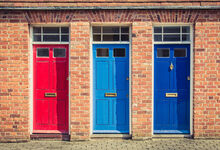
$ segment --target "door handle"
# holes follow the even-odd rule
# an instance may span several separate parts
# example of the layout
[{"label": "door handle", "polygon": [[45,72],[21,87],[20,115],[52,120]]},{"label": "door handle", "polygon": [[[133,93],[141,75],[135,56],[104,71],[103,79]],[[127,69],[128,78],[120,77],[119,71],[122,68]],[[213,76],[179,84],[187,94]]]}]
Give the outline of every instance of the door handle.
[{"label": "door handle", "polygon": [[108,97],[117,97],[117,93],[105,93],[105,96]]},{"label": "door handle", "polygon": [[170,68],[171,72],[172,71],[174,67],[171,61]]}]

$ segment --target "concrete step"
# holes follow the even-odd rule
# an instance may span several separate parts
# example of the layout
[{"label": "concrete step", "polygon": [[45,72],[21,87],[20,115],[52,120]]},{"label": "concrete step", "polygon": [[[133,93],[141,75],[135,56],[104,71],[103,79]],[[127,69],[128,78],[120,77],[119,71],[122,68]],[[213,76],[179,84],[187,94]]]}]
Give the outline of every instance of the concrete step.
[{"label": "concrete step", "polygon": [[41,134],[31,134],[30,137],[32,140],[47,140],[62,141],[69,141],[70,140],[70,136],[67,134],[53,134],[49,133],[48,135],[48,133],[44,134],[40,133]]}]

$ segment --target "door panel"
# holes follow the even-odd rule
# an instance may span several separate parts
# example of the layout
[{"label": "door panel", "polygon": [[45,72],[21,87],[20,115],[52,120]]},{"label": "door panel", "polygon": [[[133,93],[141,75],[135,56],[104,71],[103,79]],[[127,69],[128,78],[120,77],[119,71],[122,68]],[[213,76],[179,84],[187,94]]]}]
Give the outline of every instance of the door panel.
[{"label": "door panel", "polygon": [[[190,45],[185,44],[181,45],[158,45],[153,46],[155,47],[154,52],[154,95],[154,133],[189,133],[190,121],[189,123],[190,115],[190,80],[187,79],[190,75]],[[170,51],[169,53],[164,51],[164,53],[161,51],[164,49],[169,49]],[[158,57],[158,52],[159,54],[160,57]]]},{"label": "door panel", "polygon": [[109,64],[109,62],[103,61],[97,61],[96,64],[97,71],[96,74],[96,79],[99,79],[97,80],[96,81],[96,86],[97,88],[95,89],[100,90],[108,90],[109,88],[109,81],[110,83],[109,74],[110,69]]},{"label": "door panel", "polygon": [[[52,76],[53,80],[52,85],[53,87],[52,88],[60,91],[61,90],[65,90],[68,83],[67,77],[68,77],[67,71],[66,69],[68,68],[64,67],[65,65],[66,67],[67,63],[66,61],[53,61],[52,64],[53,68],[52,72]],[[64,79],[62,80],[59,79]]]},{"label": "door panel", "polygon": [[111,117],[109,113],[110,113],[109,109],[113,107],[110,105],[112,105],[110,101],[106,99],[104,99],[98,100],[97,98],[96,103],[96,124],[99,125],[109,125],[110,123],[110,117]]},{"label": "door panel", "polygon": [[68,74],[68,45],[34,45],[34,87],[34,133],[68,133]]},{"label": "door panel", "polygon": [[116,112],[117,112],[116,116],[117,114],[117,120],[116,120],[118,125],[122,125],[120,126],[126,125],[127,121],[127,115],[126,108],[128,107],[126,101],[126,99],[117,99]]},{"label": "door panel", "polygon": [[38,118],[36,121],[37,124],[48,124],[49,122],[48,117],[49,119],[49,105],[47,100],[42,100],[38,99],[36,105],[36,109],[38,110],[42,110],[40,111],[36,114],[36,118]]},{"label": "door panel", "polygon": [[114,65],[114,73],[115,73],[114,75],[116,80],[113,86],[113,89],[116,89],[118,91],[122,91],[126,90],[127,87],[125,86],[127,83],[127,76],[128,78],[127,72],[128,74],[127,69],[128,69],[127,62],[125,61],[116,61]]},{"label": "door panel", "polygon": [[37,61],[36,66],[36,84],[37,84],[36,88],[37,90],[40,89],[49,89],[49,82],[50,66],[49,61]]},{"label": "door panel", "polygon": [[125,44],[116,45],[112,44],[93,44],[93,67],[94,87],[93,85],[94,93],[94,98],[93,96],[94,102],[94,116],[93,120],[94,125],[93,132],[96,133],[128,133],[129,129],[129,69],[129,45]]}]

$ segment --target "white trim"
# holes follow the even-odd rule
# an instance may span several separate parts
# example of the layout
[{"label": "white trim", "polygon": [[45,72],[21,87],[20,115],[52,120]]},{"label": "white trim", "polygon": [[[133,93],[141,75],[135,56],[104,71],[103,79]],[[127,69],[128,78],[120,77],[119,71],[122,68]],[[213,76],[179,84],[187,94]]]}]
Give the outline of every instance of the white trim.
[{"label": "white trim", "polygon": [[[123,44],[129,44],[130,42],[130,24],[126,24],[114,23],[106,23],[102,24],[98,23],[97,24],[95,23],[94,22],[92,26],[91,24],[91,34],[92,44],[120,44],[118,43]],[[103,27],[119,27],[119,33],[103,33]],[[117,41],[103,41],[103,35],[119,35],[119,40]],[[92,31],[92,27],[101,27],[101,33],[93,33]],[[129,27],[129,33],[121,33],[121,27]],[[101,41],[93,41],[93,35],[100,35],[101,37]],[[121,41],[121,35],[128,35],[129,37],[129,41]]]},{"label": "white trim", "polygon": [[91,34],[90,39],[90,137],[93,133],[93,52],[92,37],[92,26],[90,23],[90,36]]},{"label": "white trim", "polygon": [[[33,92],[34,87],[33,82],[34,81],[33,76],[34,75],[33,72],[34,65],[33,62],[33,46],[34,44],[49,45],[57,44],[58,45],[69,45],[68,49],[69,51],[69,67],[68,65],[69,73],[69,96],[68,100],[69,104],[68,118],[69,130],[69,136],[70,134],[70,127],[71,123],[70,118],[71,120],[70,113],[70,104],[71,96],[70,91],[71,87],[70,68],[70,51],[71,47],[70,36],[70,25],[64,24],[55,24],[51,23],[53,24],[31,24],[29,28],[30,30],[30,45],[29,43],[30,49],[30,62],[29,66],[30,68],[29,79],[30,93],[29,91],[30,103],[30,134],[33,134],[33,119],[34,117],[33,110],[34,96],[33,98],[34,90]],[[69,42],[33,42],[33,27],[69,27]]]},{"label": "white trim", "polygon": [[[39,42],[39,44],[44,43],[50,43],[48,44],[57,43],[55,44],[59,43],[63,44],[65,43],[69,44],[70,38],[69,41],[62,41],[61,36],[64,35],[70,35],[70,31],[69,33],[61,33],[61,28],[63,27],[67,27],[69,28],[69,24],[68,26],[65,24],[64,25],[58,24],[60,25],[56,24],[35,24],[37,25],[32,25],[32,32],[31,36],[37,35],[39,36],[40,34],[41,38],[41,41],[37,41],[35,42],[32,38],[32,43],[38,44]],[[43,41],[44,35],[58,35],[59,37],[59,41]],[[59,28],[59,33],[44,33],[43,30],[44,27],[54,27]],[[40,28],[41,32],[39,33],[34,33],[33,30],[34,27],[36,27]]]},{"label": "white trim", "polygon": [[[191,44],[192,42],[191,41],[183,42],[178,41],[176,42],[154,42],[154,44]],[[154,36],[153,39],[154,41]]]},{"label": "white trim", "polygon": [[39,23],[33,23],[35,24],[31,24],[32,29],[34,27],[69,27],[70,26],[69,23],[58,23],[60,24],[54,23],[45,24]]},{"label": "white trim", "polygon": [[131,25],[131,23],[126,23],[122,22],[124,23],[114,22],[95,22],[91,23],[92,28],[94,26],[120,26],[125,27],[123,26],[127,27],[126,26],[130,27]]},{"label": "white trim", "polygon": [[119,41],[113,42],[109,41],[111,42],[92,42],[92,44],[129,44],[131,42],[121,42]]},{"label": "white trim", "polygon": [[[154,37],[153,35],[153,40],[156,45],[156,43],[160,44],[164,43],[166,44],[170,43],[171,44],[178,44],[187,43],[191,44],[192,39],[191,38],[191,32],[189,33],[182,33],[182,27],[183,27],[187,26],[191,28],[192,27],[188,24],[180,24],[182,25],[176,24],[157,24],[153,25],[153,30],[152,34],[155,35],[161,35],[162,37],[162,41],[154,41]],[[180,32],[176,33],[164,33],[164,27],[180,27]],[[164,35],[178,35],[180,36],[180,40],[178,41],[164,41]],[[154,27],[160,27],[162,28],[162,32],[160,33],[154,33]],[[182,35],[189,35],[190,37],[190,41],[183,41],[182,39]]]},{"label": "white trim", "polygon": [[32,36],[33,30],[32,26],[29,27],[30,33],[29,37],[30,35],[29,51],[30,49],[29,56],[30,54],[29,61],[30,59],[29,63],[30,61],[29,66],[30,67],[29,70],[30,68],[29,75],[29,87],[30,85],[29,89],[30,105],[30,128],[29,126],[30,130],[30,134],[34,133],[33,132],[33,98],[34,100],[33,93],[34,95],[33,88],[33,48],[32,39],[33,41]]},{"label": "white trim", "polygon": [[48,44],[46,45],[52,44],[56,44],[63,45],[61,44],[66,45],[67,45],[71,42],[32,42],[32,44],[39,44],[43,45],[46,44],[44,45]]},{"label": "white trim", "polygon": [[183,23],[181,22],[177,23],[179,22],[175,23],[171,23],[167,22],[169,23],[153,23],[153,27],[160,26],[190,26],[193,24],[191,23]]},{"label": "white trim", "polygon": [[[132,80],[131,71],[131,51],[131,40],[132,36],[131,31],[131,23],[123,23],[125,24],[117,23],[91,23],[90,26],[90,61],[90,125],[91,127],[90,132],[90,136],[93,136],[93,44],[129,44],[129,135],[133,134],[132,133],[131,128],[132,124],[131,111],[132,113],[131,108],[132,108],[131,105],[132,100],[131,91],[131,78]],[[129,27],[129,42],[122,42],[118,41],[112,42],[114,41],[106,42],[93,42],[92,33],[92,27],[94,26],[125,26]]]},{"label": "white trim", "polygon": [[194,29],[192,23],[190,26],[190,36],[192,43],[191,41],[190,50],[190,134],[192,137],[193,133],[193,101],[194,103],[193,96],[193,83],[194,77],[193,79],[194,71],[194,51],[193,47],[194,45],[193,41]]},{"label": "white trim", "polygon": [[152,135],[154,135],[154,47],[155,43],[154,42],[154,38],[153,29],[154,25],[152,23]]},{"label": "white trim", "polygon": [[190,26],[190,41],[184,42],[154,42],[154,34],[152,31],[152,133],[153,137],[155,134],[153,133],[154,131],[154,45],[157,44],[190,44],[190,133],[189,135],[193,136],[193,73],[194,75],[193,71],[194,63],[193,64],[194,59],[193,54],[193,33],[194,29],[193,28],[193,24],[191,23],[153,23],[152,26],[152,28],[156,26]]}]

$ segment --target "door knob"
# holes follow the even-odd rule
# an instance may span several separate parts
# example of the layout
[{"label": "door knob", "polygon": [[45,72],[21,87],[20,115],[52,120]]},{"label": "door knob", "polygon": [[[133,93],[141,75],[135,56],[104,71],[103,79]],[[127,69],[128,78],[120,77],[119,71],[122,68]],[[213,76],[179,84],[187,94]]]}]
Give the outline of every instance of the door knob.
[{"label": "door knob", "polygon": [[172,71],[174,67],[171,61],[170,68],[171,72]]}]

